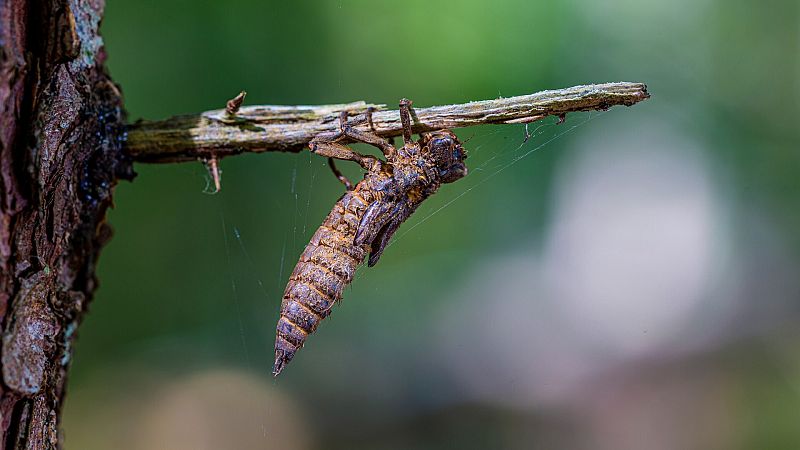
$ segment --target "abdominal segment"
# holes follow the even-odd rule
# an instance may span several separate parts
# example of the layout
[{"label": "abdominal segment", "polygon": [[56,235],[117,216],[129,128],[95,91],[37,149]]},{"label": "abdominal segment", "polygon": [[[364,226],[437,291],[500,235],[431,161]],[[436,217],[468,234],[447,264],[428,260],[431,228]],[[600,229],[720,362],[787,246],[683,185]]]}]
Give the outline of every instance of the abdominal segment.
[{"label": "abdominal segment", "polygon": [[320,228],[314,234],[291,275],[282,301],[275,346],[275,364],[272,372],[277,376],[303,345],[307,337],[315,331],[321,321],[330,314],[332,306],[341,299],[343,290],[352,280],[358,265],[364,261],[369,245],[354,245],[355,232],[368,202],[364,193],[359,193],[358,187],[339,200]]}]

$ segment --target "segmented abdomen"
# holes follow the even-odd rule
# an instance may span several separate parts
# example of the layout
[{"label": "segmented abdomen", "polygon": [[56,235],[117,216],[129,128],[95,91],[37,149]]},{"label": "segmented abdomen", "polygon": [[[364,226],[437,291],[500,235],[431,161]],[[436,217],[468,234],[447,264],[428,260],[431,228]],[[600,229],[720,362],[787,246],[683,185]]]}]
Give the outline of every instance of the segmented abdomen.
[{"label": "segmented abdomen", "polygon": [[364,180],[351,191],[345,194],[336,204],[323,223],[314,234],[291,275],[283,297],[277,329],[273,373],[276,377],[302,346],[308,336],[315,331],[322,319],[328,316],[333,305],[341,299],[343,290],[352,280],[357,267],[364,261],[369,249],[369,245],[357,246],[353,243],[358,225],[374,194],[366,188]]}]

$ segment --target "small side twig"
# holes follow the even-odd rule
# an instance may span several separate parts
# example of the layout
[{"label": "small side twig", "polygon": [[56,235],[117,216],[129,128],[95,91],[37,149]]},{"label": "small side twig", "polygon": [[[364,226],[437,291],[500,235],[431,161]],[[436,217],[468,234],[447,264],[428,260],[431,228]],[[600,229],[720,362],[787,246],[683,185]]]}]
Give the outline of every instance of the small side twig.
[{"label": "small side twig", "polygon": [[247,93],[245,91],[241,91],[237,96],[227,102],[225,111],[229,118],[233,118],[239,110],[242,105]]},{"label": "small side twig", "polygon": [[[334,131],[338,125],[338,114],[345,109],[353,115],[363,114],[372,107],[372,129],[381,136],[389,138],[402,135],[402,126],[398,110],[386,110],[385,105],[373,105],[361,102],[347,104],[312,106],[253,106],[241,107],[233,114],[229,114],[230,107],[194,115],[178,116],[162,121],[141,121],[129,126],[126,150],[138,162],[163,163],[219,158],[246,152],[280,151],[299,152],[318,133]],[[530,123],[552,115],[562,118],[568,113],[581,111],[604,110],[616,105],[633,105],[649,97],[646,86],[641,83],[621,82],[578,86],[564,89],[544,91],[529,95],[426,108],[414,108],[414,133],[439,129],[467,127],[483,124],[499,124]]]},{"label": "small side twig", "polygon": [[219,168],[218,158],[216,156],[212,156],[210,159],[202,161],[204,164],[212,181],[214,186],[214,191],[210,194],[216,194],[220,192],[221,188],[221,171]]}]

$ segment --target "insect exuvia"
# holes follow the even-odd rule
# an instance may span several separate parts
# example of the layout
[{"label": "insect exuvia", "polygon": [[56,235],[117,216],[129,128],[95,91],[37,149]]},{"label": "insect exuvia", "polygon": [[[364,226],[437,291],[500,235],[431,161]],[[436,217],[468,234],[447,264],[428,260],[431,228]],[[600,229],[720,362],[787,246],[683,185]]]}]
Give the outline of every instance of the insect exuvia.
[{"label": "insect exuvia", "polygon": [[[308,144],[312,152],[329,158],[331,169],[347,189],[319,228],[314,234],[291,275],[282,300],[276,336],[273,373],[276,377],[292,359],[308,337],[329,314],[333,305],[341,299],[343,290],[352,280],[356,269],[369,254],[368,266],[375,266],[395,231],[425,199],[438,190],[441,184],[455,181],[468,174],[464,161],[467,156],[455,134],[448,130],[442,130],[422,133],[418,142],[412,139],[410,101],[404,98],[400,103],[400,115],[403,128],[404,145],[398,149],[375,133],[354,129],[348,121],[346,111],[340,114],[338,131],[319,134]],[[335,168],[334,159],[358,162],[366,171],[364,178],[355,186]],[[382,150],[385,160],[357,153],[338,141],[348,140],[370,144]],[[372,128],[371,114],[367,113],[366,118]]]}]

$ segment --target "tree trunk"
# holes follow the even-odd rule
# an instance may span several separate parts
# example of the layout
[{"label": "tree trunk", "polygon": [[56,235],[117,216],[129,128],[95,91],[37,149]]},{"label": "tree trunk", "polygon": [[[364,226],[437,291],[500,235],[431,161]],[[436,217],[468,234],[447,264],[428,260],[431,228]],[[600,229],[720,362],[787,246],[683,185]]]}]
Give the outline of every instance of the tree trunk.
[{"label": "tree trunk", "polygon": [[0,0],[0,227],[0,323],[2,327],[0,406],[0,430],[4,449],[59,448],[58,425],[75,331],[97,286],[94,274],[99,250],[111,235],[104,219],[117,178],[132,178],[131,162],[123,155],[124,115],[119,89],[109,78],[104,67],[105,54],[97,31],[104,7],[104,0]]}]

